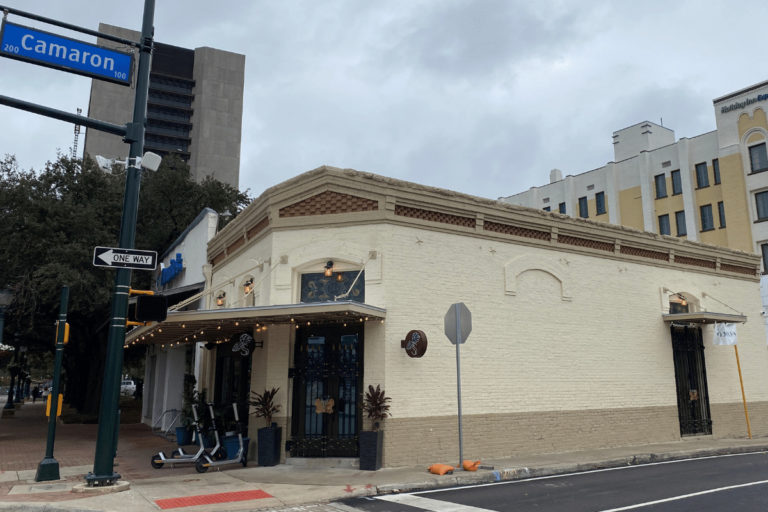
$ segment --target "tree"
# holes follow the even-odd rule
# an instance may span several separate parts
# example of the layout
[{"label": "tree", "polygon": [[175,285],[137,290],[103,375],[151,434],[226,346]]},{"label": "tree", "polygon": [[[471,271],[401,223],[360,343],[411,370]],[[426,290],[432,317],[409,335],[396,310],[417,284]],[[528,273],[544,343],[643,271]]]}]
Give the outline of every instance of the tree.
[{"label": "tree", "polygon": [[[98,383],[102,381],[110,303],[115,274],[111,269],[98,268],[91,265],[94,246],[117,246],[125,180],[124,173],[104,173],[90,157],[82,161],[60,155],[40,172],[20,170],[13,155],[0,160],[0,210],[3,220],[0,224],[0,287],[13,289],[14,300],[6,312],[5,339],[7,344],[26,345],[30,351],[52,351],[61,285],[70,286],[68,318],[71,328],[70,341],[65,352],[64,368],[66,400],[83,412],[95,412],[100,394]],[[190,179],[187,165],[176,156],[164,161],[157,173],[143,172],[137,225],[136,248],[163,252],[206,205],[220,212],[226,209],[236,215],[249,201],[247,194],[214,180],[197,183]],[[132,287],[148,289],[151,277],[148,272],[133,272]]]}]

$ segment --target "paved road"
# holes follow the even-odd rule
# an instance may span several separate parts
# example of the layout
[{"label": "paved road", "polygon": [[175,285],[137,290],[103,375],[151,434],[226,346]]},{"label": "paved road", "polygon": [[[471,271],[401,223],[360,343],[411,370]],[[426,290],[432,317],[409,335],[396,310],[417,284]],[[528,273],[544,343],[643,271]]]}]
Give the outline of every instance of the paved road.
[{"label": "paved road", "polygon": [[617,512],[627,510],[637,510],[645,512],[718,511],[737,510],[743,512],[768,510],[768,453],[724,456],[596,471],[519,481],[434,491],[349,500],[340,503],[342,509],[372,512],[412,512],[428,511],[451,512],[524,511],[532,510],[546,512]]}]

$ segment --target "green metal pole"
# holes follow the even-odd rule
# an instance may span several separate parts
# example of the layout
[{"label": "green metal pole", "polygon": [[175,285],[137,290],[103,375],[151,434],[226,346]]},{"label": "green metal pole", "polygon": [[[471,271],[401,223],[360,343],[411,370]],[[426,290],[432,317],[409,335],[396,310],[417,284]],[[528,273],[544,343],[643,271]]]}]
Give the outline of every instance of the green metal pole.
[{"label": "green metal pole", "polygon": [[[114,459],[117,443],[119,392],[122,371],[123,353],[131,276],[131,269],[119,268],[117,272],[112,303],[112,314],[108,334],[106,362],[99,413],[99,422],[93,472],[87,474],[85,478],[89,486],[113,485],[121,476],[114,472]],[[130,143],[129,162],[127,173],[119,243],[120,248],[134,248],[141,173],[137,160],[143,153],[147,100],[153,36],[153,23],[155,0],[145,0],[137,80],[133,116],[133,121],[129,124],[125,141]]]},{"label": "green metal pole", "polygon": [[52,390],[49,395],[51,402],[45,458],[38,465],[35,481],[47,481],[60,479],[59,464],[53,455],[54,449],[59,388],[64,347],[67,314],[69,294],[69,290],[68,286],[63,286],[61,292],[60,309],[58,322]]}]

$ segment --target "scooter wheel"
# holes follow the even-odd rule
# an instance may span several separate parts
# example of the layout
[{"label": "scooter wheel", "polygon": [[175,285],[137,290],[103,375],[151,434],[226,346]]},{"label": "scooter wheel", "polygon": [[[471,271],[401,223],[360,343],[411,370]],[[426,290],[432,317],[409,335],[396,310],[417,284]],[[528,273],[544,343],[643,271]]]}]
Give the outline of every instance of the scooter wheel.
[{"label": "scooter wheel", "polygon": [[206,459],[202,457],[197,460],[195,464],[195,468],[198,473],[205,473],[208,469],[207,465],[205,467]]},{"label": "scooter wheel", "polygon": [[159,453],[158,454],[154,454],[151,459],[151,465],[154,469],[158,469],[162,468],[164,464],[161,459]]}]

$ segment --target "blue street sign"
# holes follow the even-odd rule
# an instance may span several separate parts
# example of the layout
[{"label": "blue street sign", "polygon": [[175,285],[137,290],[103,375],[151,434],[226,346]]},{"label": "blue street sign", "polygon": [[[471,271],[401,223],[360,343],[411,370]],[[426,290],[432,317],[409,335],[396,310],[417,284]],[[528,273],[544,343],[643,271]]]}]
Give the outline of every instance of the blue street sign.
[{"label": "blue street sign", "polygon": [[6,57],[24,61],[129,86],[133,67],[133,55],[31,28],[4,21],[0,35],[0,55]]}]

